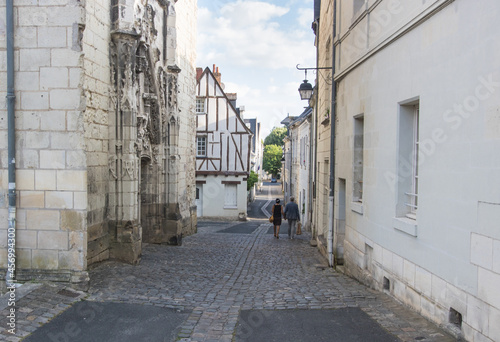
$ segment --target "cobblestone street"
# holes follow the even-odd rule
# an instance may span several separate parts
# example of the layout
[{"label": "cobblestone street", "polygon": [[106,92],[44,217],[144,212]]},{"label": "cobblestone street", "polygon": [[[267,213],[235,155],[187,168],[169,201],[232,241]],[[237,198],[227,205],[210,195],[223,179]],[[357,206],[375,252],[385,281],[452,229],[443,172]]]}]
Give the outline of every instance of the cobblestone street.
[{"label": "cobblestone street", "polygon": [[146,246],[141,264],[135,267],[111,262],[105,263],[91,271],[92,284],[88,300],[99,301],[109,301],[166,306],[183,311],[193,311],[177,337],[193,341],[231,341],[240,310],[259,309],[279,310],[292,309],[307,309],[316,310],[349,307],[360,307],[386,329],[404,341],[424,340],[429,341],[452,341],[424,319],[404,308],[386,295],[373,291],[328,267],[317,250],[309,245],[309,235],[305,234],[294,240],[287,239],[285,233],[280,240],[273,238],[271,224],[264,223],[249,234],[223,233],[226,229],[243,224],[239,223],[222,224],[200,223],[199,234],[186,238],[182,247]]},{"label": "cobblestone street", "polygon": [[[271,225],[263,220],[245,222],[200,222],[198,234],[184,238],[183,246],[144,245],[142,261],[137,267],[111,261],[105,262],[90,270],[91,284],[89,292],[76,298],[68,298],[72,291],[61,292],[62,287],[44,285],[20,300],[17,305],[21,314],[25,312],[25,317],[19,317],[17,337],[10,336],[3,329],[0,336],[8,341],[15,341],[45,323],[79,299],[97,303],[119,303],[150,305],[183,313],[186,317],[176,330],[176,339],[184,341],[225,341],[240,340],[236,330],[241,310],[287,310],[296,309],[319,310],[346,308],[360,308],[383,328],[403,341],[451,341],[455,340],[417,314],[404,307],[386,295],[370,289],[328,267],[316,248],[309,246],[310,235],[306,233],[293,240],[287,238],[285,224],[281,232],[281,239],[274,239]],[[244,323],[247,328],[259,330],[260,320]],[[28,341],[43,341],[48,340],[29,337]],[[67,299],[63,304],[57,297]],[[2,316],[6,316],[7,311],[3,310]]]}]

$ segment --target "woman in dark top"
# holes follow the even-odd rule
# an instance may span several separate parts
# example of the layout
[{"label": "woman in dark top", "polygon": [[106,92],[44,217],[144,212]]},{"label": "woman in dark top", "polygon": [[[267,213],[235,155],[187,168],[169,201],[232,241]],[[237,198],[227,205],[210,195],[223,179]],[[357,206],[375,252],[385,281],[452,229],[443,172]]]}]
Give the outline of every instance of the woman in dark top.
[{"label": "woman in dark top", "polygon": [[276,203],[273,205],[272,209],[272,213],[274,220],[273,219],[274,229],[274,235],[278,240],[279,238],[279,231],[282,221],[282,217],[284,216],[283,209],[282,205],[280,203],[280,199],[276,199]]}]

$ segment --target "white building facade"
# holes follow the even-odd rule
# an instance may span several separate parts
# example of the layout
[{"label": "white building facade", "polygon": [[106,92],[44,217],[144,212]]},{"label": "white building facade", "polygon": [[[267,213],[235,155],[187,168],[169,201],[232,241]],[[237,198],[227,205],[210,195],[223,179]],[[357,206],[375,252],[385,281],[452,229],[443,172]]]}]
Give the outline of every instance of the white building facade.
[{"label": "white building facade", "polygon": [[262,184],[262,180],[263,152],[263,146],[260,135],[261,128],[260,124],[255,117],[250,119],[244,119],[245,123],[252,133],[250,156],[250,168],[258,177],[258,181],[249,191],[249,201],[255,200],[256,193],[261,189]]},{"label": "white building facade", "polygon": [[492,0],[478,2],[462,0],[410,1],[370,1],[337,2],[335,80],[338,86],[337,105],[335,192],[335,231],[345,224],[344,256],[346,272],[375,288],[386,291],[429,319],[472,341],[500,341],[500,333],[500,201],[500,42],[498,19],[500,15],[500,2]]},{"label": "white building facade", "polygon": [[196,194],[198,217],[204,217],[234,219],[246,219],[247,213],[247,180],[250,170],[250,154],[252,134],[223,90],[220,83],[220,74],[216,77],[208,67],[198,73],[196,119]]},{"label": "white building facade", "polygon": [[299,206],[301,217],[302,226],[307,228],[308,224],[310,206],[309,197],[310,173],[310,141],[312,108],[308,108],[292,125],[291,129],[296,132],[297,137],[296,141],[297,147],[294,167],[296,178],[295,178],[297,186],[295,194],[296,202]]},{"label": "white building facade", "polygon": [[310,176],[310,149],[311,145],[310,138],[313,109],[309,106],[300,116],[293,118],[289,117],[281,122],[287,124],[288,134],[284,140],[284,161],[282,170],[283,180],[283,186],[285,190],[285,202],[288,202],[291,196],[295,196],[295,202],[298,204],[301,215],[301,220],[303,227],[309,226],[309,217],[310,203],[309,198]]}]

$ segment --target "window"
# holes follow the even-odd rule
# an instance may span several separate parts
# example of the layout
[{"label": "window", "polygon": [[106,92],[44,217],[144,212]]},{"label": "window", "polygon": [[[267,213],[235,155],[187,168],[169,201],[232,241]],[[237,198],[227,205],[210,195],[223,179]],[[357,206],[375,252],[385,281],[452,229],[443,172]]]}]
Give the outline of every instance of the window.
[{"label": "window", "polygon": [[196,101],[196,113],[199,114],[205,114],[205,98],[197,98]]},{"label": "window", "polygon": [[364,118],[361,114],[361,116],[355,117],[354,124],[354,128],[353,167],[353,202],[363,202],[363,175],[364,141]]},{"label": "window", "polygon": [[196,156],[199,157],[206,157],[207,155],[206,137],[204,136],[199,136],[196,138],[197,152]]},{"label": "window", "polygon": [[224,207],[227,208],[237,208],[237,184],[225,184],[225,194]]},{"label": "window", "polygon": [[304,137],[300,139],[300,165],[303,166],[305,161],[305,139]]},{"label": "window", "polygon": [[419,104],[418,100],[406,104],[400,105],[399,122],[399,137],[398,170],[398,183],[397,189],[398,201],[396,211],[396,216],[416,220],[418,205],[418,190],[419,180],[418,176],[419,168]]},{"label": "window", "polygon": [[412,119],[412,156],[411,154],[412,162],[411,164],[412,168],[411,184],[410,191],[405,193],[407,197],[407,201],[405,204],[408,208],[408,213],[406,214],[407,218],[416,219],[416,215],[418,206],[418,184],[419,144],[419,108],[416,104],[412,110]]}]

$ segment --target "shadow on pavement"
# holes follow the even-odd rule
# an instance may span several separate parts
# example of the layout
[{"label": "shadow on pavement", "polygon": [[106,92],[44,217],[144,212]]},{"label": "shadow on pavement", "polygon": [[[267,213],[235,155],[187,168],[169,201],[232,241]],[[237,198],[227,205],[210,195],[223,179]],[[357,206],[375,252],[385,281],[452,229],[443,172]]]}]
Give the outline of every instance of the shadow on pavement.
[{"label": "shadow on pavement", "polygon": [[359,308],[342,308],[326,310],[244,310],[240,312],[234,341],[241,342],[253,342],[292,341],[296,342],[307,341],[319,342],[323,341],[334,342],[396,342],[400,340],[386,331]]},{"label": "shadow on pavement", "polygon": [[38,329],[23,341],[30,342],[41,342],[54,341],[61,342],[68,341],[77,342],[100,341],[104,342],[167,341],[175,341],[177,333],[180,329],[180,325],[187,319],[188,314],[171,309],[147,305],[116,303],[105,303],[86,301],[80,301],[45,325]]}]

